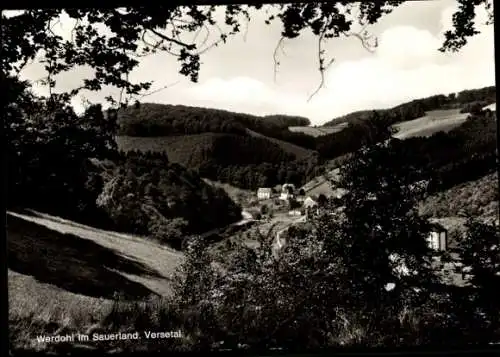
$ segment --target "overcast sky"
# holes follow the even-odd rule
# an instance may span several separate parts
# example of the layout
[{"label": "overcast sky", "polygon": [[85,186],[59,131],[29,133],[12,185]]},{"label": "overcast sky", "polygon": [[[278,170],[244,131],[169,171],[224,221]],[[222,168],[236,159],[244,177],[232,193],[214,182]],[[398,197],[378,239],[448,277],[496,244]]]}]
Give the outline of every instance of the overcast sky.
[{"label": "overcast sky", "polygon": [[[285,54],[280,55],[281,65],[274,82],[273,52],[280,37],[280,24],[265,26],[262,16],[256,16],[249,25],[246,37],[242,33],[226,44],[209,51],[203,55],[199,83],[191,83],[189,79],[178,74],[178,62],[170,55],[163,53],[145,58],[131,76],[135,80],[144,81],[155,80],[152,90],[172,83],[176,84],[143,99],[142,102],[151,102],[211,107],[259,115],[274,114],[286,114],[304,116],[310,119],[313,124],[318,125],[340,115],[359,110],[391,107],[405,101],[435,94],[457,92],[462,90],[495,85],[493,26],[479,26],[481,33],[470,40],[469,44],[457,54],[443,54],[437,50],[442,42],[444,30],[450,28],[452,15],[457,5],[455,0],[438,0],[434,1],[413,1],[403,4],[368,30],[378,37],[379,48],[373,53],[367,52],[356,38],[343,38],[332,40],[327,46],[328,55],[336,58],[326,75],[326,86],[308,102],[309,97],[320,82],[316,53],[318,47],[314,37],[310,33],[284,43]],[[89,72],[80,69],[58,77],[58,89],[74,89]],[[41,65],[33,64],[22,71],[22,78],[35,80],[45,76]],[[108,94],[117,94],[117,90],[107,90],[97,93],[83,93],[90,102],[102,102]],[[59,32],[67,34],[71,23],[63,19]],[[74,100],[75,109],[81,109],[81,98]],[[480,12],[479,20],[482,24],[486,21],[486,15]],[[43,93],[45,89],[37,87],[37,91]]]}]

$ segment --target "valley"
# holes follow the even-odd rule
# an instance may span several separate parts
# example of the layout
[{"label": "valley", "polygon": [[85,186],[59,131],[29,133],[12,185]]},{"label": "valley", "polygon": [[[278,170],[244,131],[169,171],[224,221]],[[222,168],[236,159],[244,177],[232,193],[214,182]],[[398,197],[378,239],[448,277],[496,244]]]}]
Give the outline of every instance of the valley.
[{"label": "valley", "polygon": [[[16,209],[8,212],[9,283],[10,315],[24,344],[29,337],[20,333],[22,322],[29,318],[44,326],[53,321],[58,324],[69,315],[71,328],[91,329],[95,320],[104,320],[118,309],[127,309],[137,301],[147,301],[144,306],[164,304],[174,295],[174,286],[181,278],[191,253],[186,252],[186,239],[196,237],[206,244],[206,253],[214,263],[207,263],[201,255],[199,264],[225,264],[233,254],[242,254],[244,247],[254,252],[260,252],[259,236],[268,238],[276,258],[288,243],[289,228],[308,229],[318,213],[321,200],[341,199],[346,190],[332,185],[332,181],[338,181],[344,169],[354,164],[353,154],[363,147],[393,140],[398,149],[408,153],[405,159],[433,172],[428,198],[419,203],[420,214],[425,214],[447,231],[450,250],[456,248],[456,239],[466,231],[466,222],[461,215],[466,209],[480,221],[493,222],[498,211],[497,177],[492,171],[495,126],[491,112],[460,113],[460,108],[430,110],[420,117],[400,120],[366,111],[358,112],[322,127],[310,127],[303,118],[269,117],[272,122],[236,114],[201,109],[207,120],[217,112],[216,124],[211,129],[209,122],[197,126],[198,108],[182,107],[180,113],[188,118],[184,123],[174,110],[173,124],[162,127],[165,111],[176,107],[144,103],[117,121],[123,125],[116,136],[106,139],[115,142],[119,153],[108,158],[82,157],[86,173],[77,170],[66,179],[81,183],[82,189],[68,197],[53,193],[51,181],[41,181],[37,188],[28,186],[24,194],[40,194],[43,204],[37,203],[33,209]],[[464,286],[467,282],[454,271],[455,262],[441,262],[436,257],[432,266],[443,285]],[[78,208],[71,215],[64,212],[68,203]],[[52,154],[41,151],[40,158],[49,161]],[[78,209],[89,215],[89,219],[78,218]],[[156,126],[149,126],[152,112]]]},{"label": "valley", "polygon": [[8,327],[0,338],[9,356],[38,353],[54,355],[191,354],[209,355],[224,351],[260,356],[276,351],[289,355],[372,348],[399,351],[413,347],[437,349],[480,348],[500,342],[500,246],[497,96],[495,82],[493,1],[438,0],[431,2],[391,1],[365,3],[348,1],[211,4],[165,3],[159,6],[71,7],[2,10],[2,47],[6,213],[6,252]]}]

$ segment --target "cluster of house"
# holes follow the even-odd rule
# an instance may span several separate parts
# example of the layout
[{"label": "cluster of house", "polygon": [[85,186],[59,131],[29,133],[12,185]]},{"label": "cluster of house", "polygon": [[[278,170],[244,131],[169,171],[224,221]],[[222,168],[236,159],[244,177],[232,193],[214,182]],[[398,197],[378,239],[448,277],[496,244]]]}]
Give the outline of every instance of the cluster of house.
[{"label": "cluster of house", "polygon": [[297,190],[294,184],[286,183],[280,187],[272,188],[267,187],[259,188],[257,191],[257,198],[260,200],[265,200],[273,198],[278,198],[281,200],[288,200],[297,197],[301,196],[300,193],[304,194],[302,189],[302,192]]},{"label": "cluster of house", "polygon": [[294,184],[286,183],[280,187],[274,188],[259,188],[257,191],[257,196],[258,200],[266,200],[275,198],[283,201],[287,201],[294,200],[301,205],[289,211],[289,214],[297,216],[304,215],[310,210],[318,206],[318,197],[312,196],[306,196],[304,189],[297,189]]}]

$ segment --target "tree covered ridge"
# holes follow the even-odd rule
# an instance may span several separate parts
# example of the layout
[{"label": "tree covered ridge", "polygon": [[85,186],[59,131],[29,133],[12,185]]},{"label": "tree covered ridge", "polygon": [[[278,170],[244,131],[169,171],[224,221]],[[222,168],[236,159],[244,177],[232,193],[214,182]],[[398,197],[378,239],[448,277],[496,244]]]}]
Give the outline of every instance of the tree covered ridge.
[{"label": "tree covered ridge", "polygon": [[439,192],[465,182],[478,179],[483,176],[493,172],[497,169],[497,121],[495,113],[487,111],[476,114],[471,114],[464,123],[447,133],[439,132],[427,138],[411,138],[403,141],[409,158],[413,157],[420,161],[422,166],[433,173],[429,188],[430,192]]},{"label": "tree covered ridge", "polygon": [[[466,90],[455,93],[434,95],[426,98],[416,99],[406,103],[401,104],[389,109],[375,110],[380,114],[386,116],[390,119],[391,124],[412,120],[426,115],[427,111],[446,109],[461,109],[468,112],[471,106],[479,104],[483,107],[496,102],[496,86],[490,86],[482,88]],[[333,126],[346,122],[353,124],[362,121],[369,119],[373,112],[372,110],[361,110],[334,119],[322,125],[326,127]]]},{"label": "tree covered ridge", "polygon": [[[198,138],[191,136],[181,136],[173,143],[168,139],[155,138],[154,150],[163,151],[175,151],[174,155],[181,159],[177,162],[199,171],[203,177],[230,183],[237,187],[255,189],[259,187],[286,182],[302,185],[325,172],[328,165],[328,160],[338,158],[354,152],[364,146],[387,140],[393,134],[390,117],[375,111],[371,115],[369,119],[349,125],[341,131],[316,138],[317,152],[304,157],[294,159],[283,151],[282,147],[272,144],[264,138],[252,138],[247,135],[223,134],[215,134],[211,137]],[[471,113],[466,121],[447,133],[439,132],[429,137],[417,137],[404,140],[403,146],[407,148],[407,156],[416,159],[426,168],[434,172],[431,189],[437,191],[481,177],[495,168],[496,142],[496,118],[492,112]],[[132,139],[128,144],[126,140],[120,144],[129,150],[140,149],[154,149],[147,141],[135,148]]]},{"label": "tree covered ridge", "polygon": [[393,108],[385,110],[362,111],[349,114],[324,125],[325,126],[348,122],[348,126],[337,132],[319,136],[315,138],[303,133],[289,131],[288,126],[304,125],[308,119],[285,116],[278,116],[262,117],[214,109],[167,105],[146,103],[128,107],[120,111],[120,128],[118,132],[124,135],[145,137],[152,136],[189,135],[209,132],[218,133],[229,133],[243,136],[248,134],[247,129],[269,137],[281,140],[317,152],[322,159],[333,159],[359,149],[365,142],[385,140],[390,126],[400,122],[412,120],[426,115],[427,111],[441,109],[460,108],[467,112],[473,111],[476,115],[480,111],[478,105],[495,103],[496,99],[496,87],[486,87],[478,89],[467,90],[447,95],[437,95],[404,103]]},{"label": "tree covered ridge", "polygon": [[181,135],[189,135],[209,132],[214,133],[224,133],[240,135],[246,135],[248,129],[267,136],[286,141],[310,149],[314,149],[314,139],[302,133],[295,133],[288,130],[289,126],[306,126],[310,125],[309,119],[301,117],[281,115],[258,116],[217,109],[193,107],[180,105],[173,105],[149,103],[139,103],[119,110],[119,126],[118,135],[151,137],[158,136]]}]

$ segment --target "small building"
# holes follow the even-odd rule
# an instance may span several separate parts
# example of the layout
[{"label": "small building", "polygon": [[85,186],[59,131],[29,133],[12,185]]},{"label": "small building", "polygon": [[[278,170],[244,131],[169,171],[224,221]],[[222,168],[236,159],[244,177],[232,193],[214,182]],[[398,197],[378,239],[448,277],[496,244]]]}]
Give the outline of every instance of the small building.
[{"label": "small building", "polygon": [[289,213],[289,215],[294,216],[302,216],[303,214],[304,213],[300,210],[290,210]]},{"label": "small building", "polygon": [[437,251],[446,251],[448,244],[448,232],[441,224],[437,223],[432,223],[430,232],[426,239],[428,245],[430,249]]},{"label": "small building", "polygon": [[319,214],[319,205],[317,201],[314,197],[308,196],[304,201],[303,206],[305,210],[308,217],[310,218],[315,215]]},{"label": "small building", "polygon": [[263,200],[270,199],[271,197],[271,188],[259,188],[257,192],[257,197],[259,200]]}]

